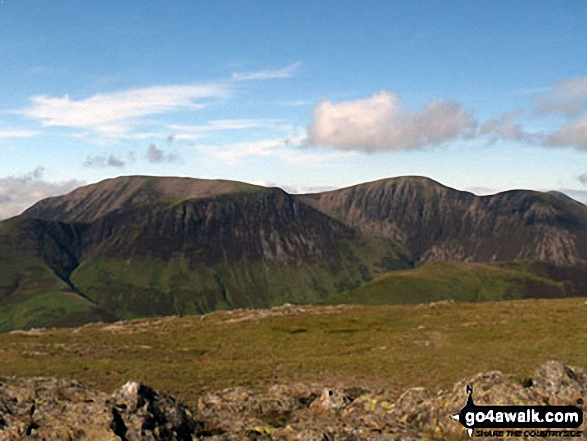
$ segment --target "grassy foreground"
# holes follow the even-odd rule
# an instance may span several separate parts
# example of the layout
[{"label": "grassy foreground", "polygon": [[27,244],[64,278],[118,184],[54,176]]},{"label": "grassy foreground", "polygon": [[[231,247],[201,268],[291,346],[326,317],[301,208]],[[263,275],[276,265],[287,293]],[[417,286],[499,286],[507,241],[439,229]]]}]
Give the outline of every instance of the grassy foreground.
[{"label": "grassy foreground", "polygon": [[147,319],[111,324],[95,324],[73,329],[57,329],[0,334],[0,376],[56,376],[78,378],[88,385],[110,393],[129,379],[145,381],[152,386],[171,392],[193,406],[202,391],[238,385],[262,387],[268,384],[301,380],[332,384],[377,386],[399,392],[408,387],[420,385],[436,389],[450,386],[463,377],[483,371],[497,370],[518,375],[522,382],[544,360],[555,359],[571,365],[587,366],[587,305],[584,299],[504,301],[493,303],[448,303],[408,306],[281,307],[270,310],[241,310],[196,316]]}]

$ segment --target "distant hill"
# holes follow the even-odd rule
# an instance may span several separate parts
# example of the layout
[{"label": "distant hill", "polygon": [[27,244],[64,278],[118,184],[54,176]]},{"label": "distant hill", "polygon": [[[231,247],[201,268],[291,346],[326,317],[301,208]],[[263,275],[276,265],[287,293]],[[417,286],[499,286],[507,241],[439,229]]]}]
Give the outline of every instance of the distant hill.
[{"label": "distant hill", "polygon": [[[205,312],[221,309],[269,307],[286,303],[349,301],[360,303],[411,303],[428,299],[486,300],[490,299],[587,295],[587,275],[578,269],[587,258],[587,206],[556,194],[520,190],[482,197],[452,189],[424,177],[392,178],[319,194],[291,195],[278,188],[267,188],[233,181],[164,177],[129,176],[111,179],[75,190],[68,195],[41,200],[22,215],[0,223],[0,331],[43,326],[66,326],[90,321]],[[433,261],[486,262],[509,262],[510,267],[469,266],[423,267],[408,273],[404,271]],[[523,267],[520,260],[542,262]],[[392,283],[394,295],[373,293],[387,293]],[[462,295],[454,296],[455,286]]]}]

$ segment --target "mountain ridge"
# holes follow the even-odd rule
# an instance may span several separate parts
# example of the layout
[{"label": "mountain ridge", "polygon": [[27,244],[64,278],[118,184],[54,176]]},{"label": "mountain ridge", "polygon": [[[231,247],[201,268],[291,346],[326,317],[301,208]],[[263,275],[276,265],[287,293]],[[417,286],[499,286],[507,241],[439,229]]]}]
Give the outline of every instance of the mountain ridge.
[{"label": "mountain ridge", "polygon": [[[519,266],[512,269],[513,274],[481,269],[474,283],[492,299],[533,297],[530,288],[549,296],[584,295],[583,272],[573,270],[574,266],[587,260],[587,208],[557,194],[514,190],[484,197],[450,188],[428,178],[411,176],[385,179],[321,193],[293,195],[275,187],[269,188],[233,181],[167,177],[125,176],[78,188],[69,194],[40,201],[20,216],[0,222],[0,276],[0,330],[37,326],[64,325],[62,317],[75,321],[76,314],[85,321],[135,318],[156,315],[203,313],[220,309],[271,307],[285,303],[312,303],[345,298],[344,293],[367,293],[359,288],[389,271],[409,269],[435,261],[494,262],[542,261],[546,265],[538,275]],[[384,303],[401,298],[403,303],[415,301],[420,297],[408,295],[411,287],[429,287],[427,271],[410,273],[409,280],[420,277],[402,296],[385,296]],[[466,265],[457,265],[451,270],[459,284],[471,280]],[[460,298],[478,300],[486,298],[469,289]],[[397,280],[391,276],[376,292],[387,290]],[[364,301],[361,294],[352,298],[353,303]],[[495,281],[487,282],[487,274],[497,275]],[[420,298],[433,298],[423,291]]]},{"label": "mountain ridge", "polygon": [[[557,264],[570,264],[587,258],[587,207],[550,194],[527,190],[512,190],[486,196],[480,196],[450,188],[428,178],[414,177],[403,177],[375,181],[328,192],[299,196],[307,203],[350,226],[357,228],[364,234],[394,239],[406,247],[416,261],[425,262],[440,260],[501,261],[534,258],[551,261]],[[506,238],[520,236],[517,244],[509,243]]]},{"label": "mountain ridge", "polygon": [[133,176],[124,176],[108,179],[76,189],[66,195],[53,197],[39,201],[22,214],[36,218],[69,222],[91,222],[102,216],[111,212],[139,205],[149,204],[165,198],[178,201],[196,198],[216,196],[222,194],[244,191],[263,191],[264,187],[237,181],[223,180],[212,180],[192,178],[147,176],[137,175]]}]

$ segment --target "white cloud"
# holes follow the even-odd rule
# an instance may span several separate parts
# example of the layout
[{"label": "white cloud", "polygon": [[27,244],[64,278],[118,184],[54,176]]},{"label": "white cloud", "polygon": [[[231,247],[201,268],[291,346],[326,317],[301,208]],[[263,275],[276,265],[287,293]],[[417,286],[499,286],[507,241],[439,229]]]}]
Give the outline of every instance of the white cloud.
[{"label": "white cloud", "polygon": [[39,133],[36,131],[35,131],[11,129],[12,130],[0,130],[0,138],[19,138],[32,137],[37,135]]},{"label": "white cloud", "polygon": [[34,171],[22,176],[12,176],[0,178],[0,219],[8,218],[19,214],[39,200],[49,197],[65,194],[84,184],[84,182],[75,180],[52,182],[44,181],[43,176],[44,169],[38,166]]},{"label": "white cloud", "polygon": [[545,143],[546,146],[572,146],[582,150],[587,150],[587,116],[585,116],[562,126],[557,130],[547,136]]},{"label": "white cloud", "polygon": [[271,79],[288,78],[292,76],[295,70],[297,70],[302,64],[302,62],[298,62],[276,70],[267,70],[248,72],[236,72],[232,73],[231,78],[237,81],[260,80]]},{"label": "white cloud", "polygon": [[147,88],[126,90],[110,93],[95,95],[85,99],[75,100],[66,95],[62,97],[54,97],[43,95],[38,95],[31,98],[32,106],[19,112],[24,115],[39,120],[43,126],[68,127],[94,132],[104,137],[112,138],[123,137],[145,116],[159,114],[179,109],[199,109],[205,106],[204,103],[195,101],[210,98],[219,98],[228,96],[228,92],[225,86],[211,84],[207,85],[156,86]]},{"label": "white cloud", "polygon": [[587,172],[586,172],[576,178],[582,183],[582,184],[587,185]]},{"label": "white cloud", "polygon": [[419,113],[414,113],[400,106],[395,94],[385,91],[381,91],[370,98],[334,104],[328,101],[322,101],[315,106],[313,120],[308,129],[308,144],[329,146],[345,150],[360,150],[368,152],[413,150],[433,145],[438,145],[455,138],[473,136],[477,123],[473,116],[459,104],[439,100],[428,103]]},{"label": "white cloud", "polygon": [[560,113],[568,117],[575,116],[587,109],[587,77],[575,78],[557,83],[554,92],[541,97],[536,100],[534,109],[537,114],[547,114]]}]

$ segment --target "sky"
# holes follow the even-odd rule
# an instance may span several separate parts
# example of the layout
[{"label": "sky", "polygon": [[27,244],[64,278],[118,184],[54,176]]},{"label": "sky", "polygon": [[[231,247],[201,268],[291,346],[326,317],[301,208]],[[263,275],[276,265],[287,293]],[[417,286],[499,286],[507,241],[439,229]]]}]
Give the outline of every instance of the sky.
[{"label": "sky", "polygon": [[587,204],[587,3],[582,1],[305,1],[157,1],[0,0],[0,220],[18,214],[39,199],[68,192],[79,186],[122,175],[154,175],[236,180],[282,188],[290,192],[322,191],[390,177],[409,175],[427,176],[453,188],[486,195],[511,189],[559,190]]}]

